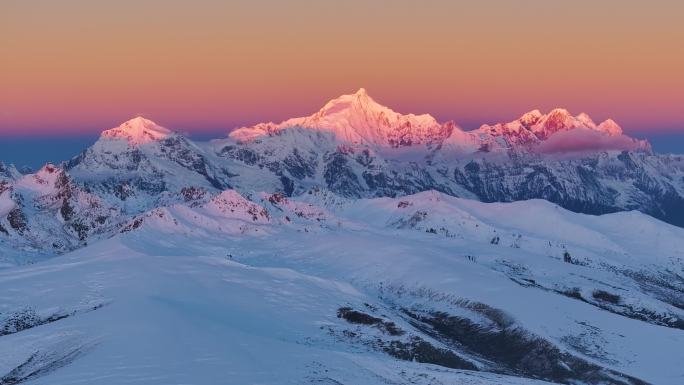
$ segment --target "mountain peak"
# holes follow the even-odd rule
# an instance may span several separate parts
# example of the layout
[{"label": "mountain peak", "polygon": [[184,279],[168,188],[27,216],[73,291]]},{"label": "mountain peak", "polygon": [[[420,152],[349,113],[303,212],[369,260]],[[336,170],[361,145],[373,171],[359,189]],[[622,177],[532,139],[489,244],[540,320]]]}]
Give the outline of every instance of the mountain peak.
[{"label": "mountain peak", "polygon": [[16,185],[21,188],[32,191],[40,196],[51,194],[56,194],[69,184],[69,179],[63,168],[56,166],[51,163],[47,163],[34,173],[25,175],[18,179]]},{"label": "mountain peak", "polygon": [[297,127],[329,132],[341,141],[358,144],[362,143],[382,146],[397,147],[408,146],[416,144],[426,144],[439,143],[449,136],[456,126],[452,124],[441,124],[428,114],[417,115],[411,114],[404,115],[376,102],[367,92],[365,88],[361,88],[354,93],[342,95],[329,101],[319,110],[310,116],[290,119],[278,124],[269,123],[236,129],[229,135],[237,141],[250,141],[262,136],[270,135],[285,129]]},{"label": "mountain peak", "polygon": [[164,139],[174,134],[172,131],[157,124],[153,121],[140,116],[138,116],[123,123],[118,127],[107,130],[102,133],[101,137],[113,139],[122,139],[127,140],[130,145],[139,145]]},{"label": "mountain peak", "polygon": [[48,162],[43,166],[35,173],[40,174],[51,174],[62,170],[50,162]]},{"label": "mountain peak", "polygon": [[3,180],[11,180],[19,178],[21,174],[17,169],[14,164],[6,164],[1,161],[0,162],[0,182],[1,184]]},{"label": "mountain peak", "polygon": [[559,107],[558,107],[551,110],[548,115],[566,116],[570,116],[571,115],[569,111],[567,109]]},{"label": "mountain peak", "polygon": [[622,129],[612,118],[598,124],[586,113],[581,113],[575,116],[566,109],[562,108],[555,108],[545,114],[536,109],[524,114],[518,119],[508,123],[500,123],[493,125],[485,125],[472,132],[478,141],[483,141],[488,151],[499,148],[528,151],[545,143],[542,147],[545,152],[554,152],[567,151],[570,147],[574,151],[582,150],[587,151],[594,151],[598,148],[650,151],[650,143],[625,136]]},{"label": "mountain peak", "polygon": [[576,119],[582,123],[585,127],[595,129],[596,125],[592,118],[586,113],[582,112],[576,116]]},{"label": "mountain peak", "polygon": [[607,119],[598,125],[597,128],[598,131],[601,131],[614,136],[623,134],[623,130],[622,129],[615,121],[611,119]]},{"label": "mountain peak", "polygon": [[540,117],[537,122],[530,127],[531,130],[539,139],[544,140],[554,133],[561,131],[565,131],[577,128],[585,128],[595,130],[596,126],[591,118],[587,114],[583,113],[577,116],[573,116],[567,109],[561,108],[555,108],[547,114]]},{"label": "mountain peak", "polygon": [[369,96],[367,92],[364,88],[360,88],[356,93],[342,95],[329,101],[315,114],[307,118],[312,120],[335,114],[348,116],[354,114],[370,115],[371,114],[396,114],[394,111],[376,102],[373,98]]},{"label": "mountain peak", "polygon": [[534,110],[528,112],[522,115],[519,119],[519,120],[523,125],[524,126],[528,128],[533,125],[536,124],[543,115],[538,109],[534,109]]},{"label": "mountain peak", "polygon": [[568,110],[561,108],[556,108],[540,119],[538,124],[534,128],[535,133],[543,139],[556,132],[570,130],[578,128],[583,129],[587,129],[600,132],[612,136],[621,135],[623,132],[621,128],[616,122],[610,118],[598,125],[594,121],[588,114],[583,112],[575,116],[569,113]]}]

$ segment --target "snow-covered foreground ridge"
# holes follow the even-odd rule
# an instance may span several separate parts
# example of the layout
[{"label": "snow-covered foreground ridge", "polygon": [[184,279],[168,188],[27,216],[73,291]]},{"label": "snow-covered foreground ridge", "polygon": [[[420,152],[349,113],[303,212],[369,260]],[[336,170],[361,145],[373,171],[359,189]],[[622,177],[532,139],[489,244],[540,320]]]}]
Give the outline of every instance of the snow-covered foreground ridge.
[{"label": "snow-covered foreground ridge", "polygon": [[347,199],[320,189],[293,199],[282,194],[256,193],[246,196],[230,189],[217,194],[188,194],[188,200],[136,214],[119,227],[115,236],[41,263],[0,270],[0,383],[65,384],[90,383],[211,384],[680,384],[684,379],[681,348],[684,342],[684,230],[635,211],[596,216],[577,214],[541,200],[506,203],[482,203],[431,191],[398,198]]}]

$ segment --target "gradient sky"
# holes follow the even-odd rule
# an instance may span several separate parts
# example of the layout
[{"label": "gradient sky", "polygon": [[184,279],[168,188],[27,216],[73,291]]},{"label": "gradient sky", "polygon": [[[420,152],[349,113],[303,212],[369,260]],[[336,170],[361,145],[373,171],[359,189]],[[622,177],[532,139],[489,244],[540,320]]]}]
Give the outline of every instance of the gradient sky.
[{"label": "gradient sky", "polygon": [[1,0],[0,5],[0,133],[1,137],[41,135],[94,135],[140,113],[168,127],[197,134],[225,132],[235,126],[310,114],[334,97],[364,87],[376,100],[401,112],[431,113],[440,120],[452,119],[467,128],[498,121],[508,121],[535,107],[545,111],[560,105],[575,113],[585,111],[599,121],[612,116],[631,134],[684,132],[684,0],[622,1],[477,0],[370,1],[184,0]]}]

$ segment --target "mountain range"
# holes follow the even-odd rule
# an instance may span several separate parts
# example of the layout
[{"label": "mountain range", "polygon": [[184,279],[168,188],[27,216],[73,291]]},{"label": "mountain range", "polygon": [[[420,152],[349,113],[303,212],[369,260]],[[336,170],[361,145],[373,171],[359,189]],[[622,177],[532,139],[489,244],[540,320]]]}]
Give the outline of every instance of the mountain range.
[{"label": "mountain range", "polygon": [[379,104],[362,89],[354,94],[342,96],[331,101],[311,116],[286,120],[281,123],[263,123],[234,130],[224,139],[196,143],[140,116],[104,133],[93,146],[62,166],[86,190],[112,197],[131,211],[149,208],[150,197],[158,198],[166,192],[177,193],[184,188],[204,188],[210,190],[234,188],[244,192],[279,191],[289,196],[305,193],[310,188],[324,188],[344,197],[399,196],[433,189],[452,195],[487,201],[512,201],[537,198],[546,199],[574,211],[595,214],[627,210],[639,210],[671,223],[682,225],[683,162],[681,157],[653,154],[648,142],[628,137],[612,119],[596,125],[587,114],[572,115],[564,109],[555,109],[547,114],[532,111],[509,123],[486,125],[472,131],[464,131],[452,122],[439,123],[429,115],[403,115]]},{"label": "mountain range", "polygon": [[28,173],[0,164],[0,385],[97,383],[292,384],[649,385],[679,385],[684,379],[681,354],[684,333],[684,156],[654,154],[648,142],[628,137],[612,119],[596,124],[589,116],[556,109],[545,114],[534,110],[515,120],[465,131],[453,122],[440,123],[429,115],[403,115],[379,104],[363,90],[332,100],[311,116],[239,128],[220,139],[199,143],[140,116],[104,132],[92,146],[66,162]]},{"label": "mountain range", "polygon": [[0,165],[0,180],[4,210],[0,214],[0,230],[15,250],[18,245],[39,250],[38,254],[67,251],[107,234],[132,215],[232,188],[248,196],[263,191],[292,197],[323,189],[345,198],[397,197],[430,190],[485,202],[507,202],[541,198],[578,213],[596,214],[637,210],[678,226],[684,226],[684,157],[654,154],[648,142],[626,136],[618,124],[609,119],[597,124],[585,113],[574,116],[564,109],[555,109],[546,114],[534,110],[513,121],[465,131],[453,122],[439,123],[431,115],[403,115],[375,102],[364,89],[333,99],[314,114],[277,123],[262,123],[233,130],[226,138],[199,143],[139,116],[104,132],[94,144],[79,155],[60,165],[48,165],[34,174],[22,175],[12,166]]}]

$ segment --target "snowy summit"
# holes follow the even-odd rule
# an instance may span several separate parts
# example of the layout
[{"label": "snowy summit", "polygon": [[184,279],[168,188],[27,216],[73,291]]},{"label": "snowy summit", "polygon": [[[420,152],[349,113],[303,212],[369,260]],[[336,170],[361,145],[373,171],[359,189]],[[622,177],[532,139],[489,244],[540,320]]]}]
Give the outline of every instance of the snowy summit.
[{"label": "snowy summit", "polygon": [[252,127],[245,127],[234,130],[230,135],[234,139],[242,141],[248,141],[286,129],[296,127],[309,128],[333,133],[341,141],[357,144],[367,144],[396,147],[418,144],[427,144],[440,141],[450,135],[455,126],[451,123],[441,124],[428,114],[418,115],[410,114],[404,115],[397,112],[376,102],[367,92],[364,88],[360,88],[355,94],[343,95],[328,102],[317,112],[307,117],[293,118],[277,124],[273,123],[262,123]]},{"label": "snowy summit", "polygon": [[104,131],[101,135],[102,138],[119,139],[127,140],[130,145],[136,146],[164,139],[172,135],[172,131],[157,124],[151,120],[139,116],[125,122],[118,127]]}]

